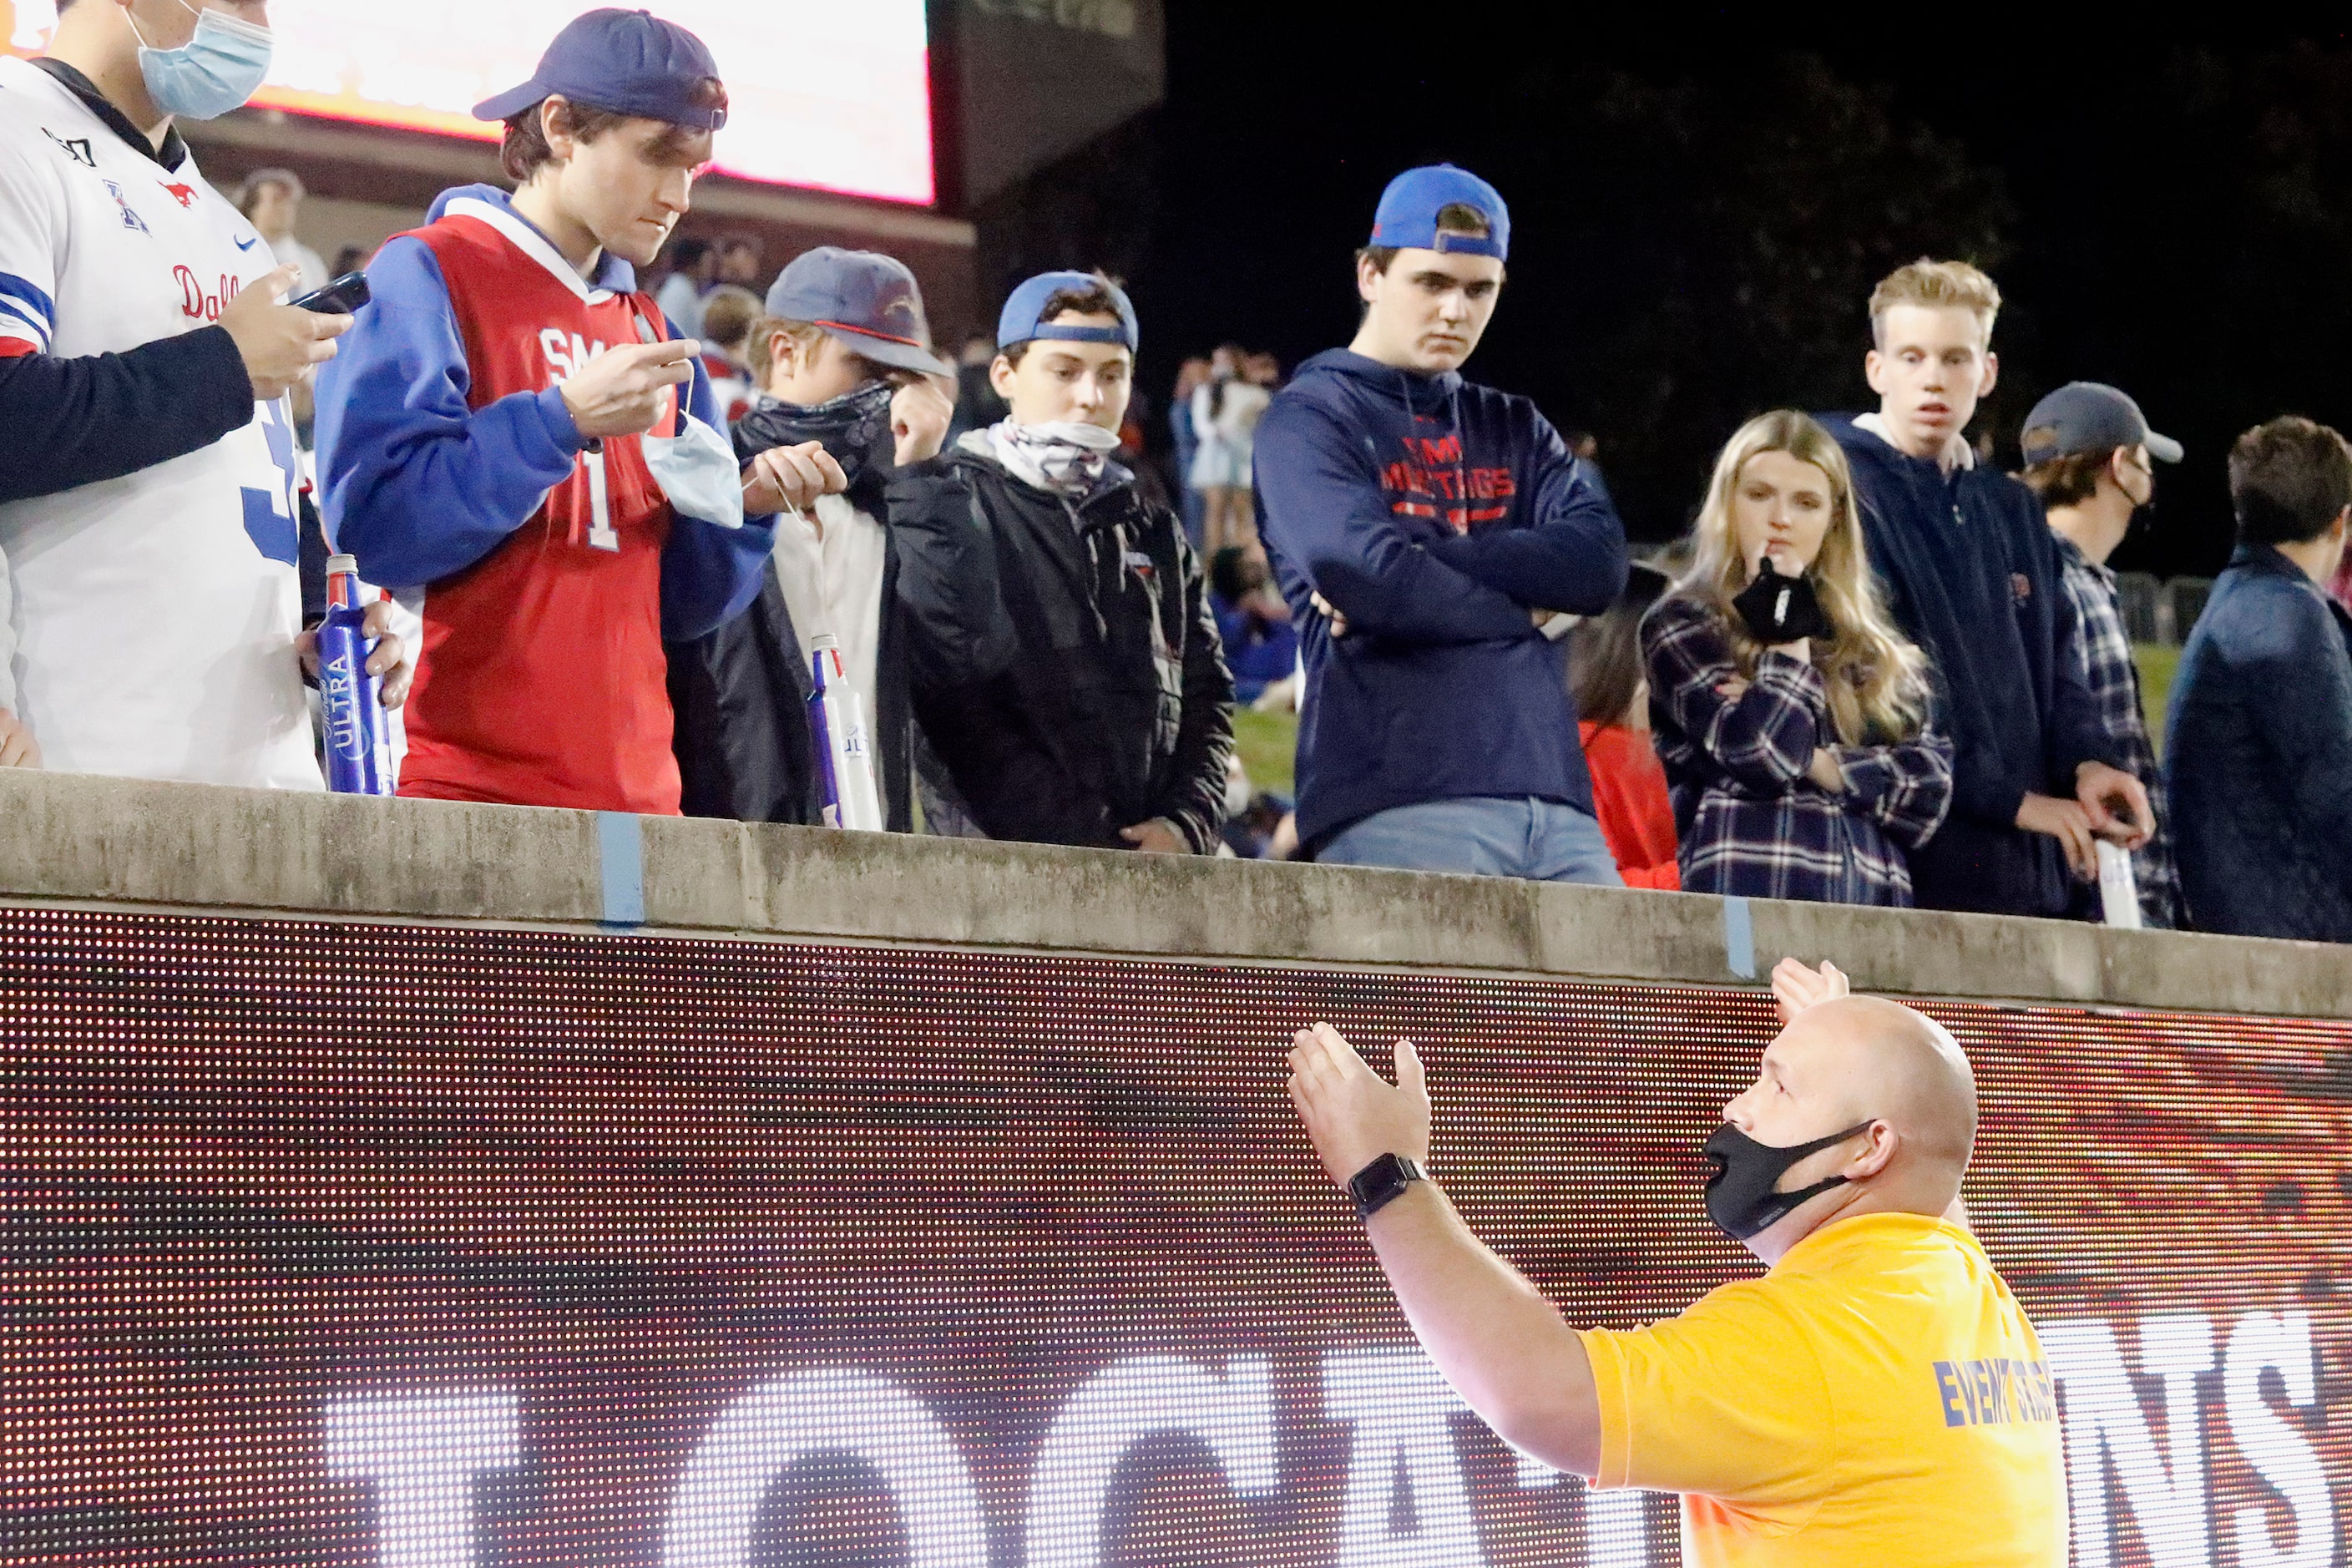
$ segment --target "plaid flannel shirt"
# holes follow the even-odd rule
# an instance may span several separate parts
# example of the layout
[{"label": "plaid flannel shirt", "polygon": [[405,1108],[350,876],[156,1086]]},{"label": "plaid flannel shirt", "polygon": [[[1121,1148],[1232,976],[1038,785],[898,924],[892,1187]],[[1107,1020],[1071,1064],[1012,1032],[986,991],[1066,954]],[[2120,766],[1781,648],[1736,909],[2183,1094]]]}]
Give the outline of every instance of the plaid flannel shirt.
[{"label": "plaid flannel shirt", "polygon": [[[1902,849],[1927,842],[1948,810],[1952,791],[1951,742],[1931,729],[1900,744],[1850,746],[1836,743],[1822,678],[1812,665],[1767,651],[1742,691],[1727,628],[1717,612],[1689,597],[1672,595],[1654,607],[1641,627],[1654,737],[1675,803],[1684,889],[1754,897],[1905,907],[1913,903],[1910,872]],[[1815,750],[1827,749],[1840,764],[1845,788],[1833,795],[1807,775]]]},{"label": "plaid flannel shirt", "polygon": [[2161,769],[2146,728],[2137,668],[2122,617],[2115,574],[2103,564],[2092,562],[2063,534],[2055,534],[2063,584],[2079,629],[2074,652],[2106,729],[2123,755],[2126,766],[2146,786],[2155,820],[2150,839],[2132,858],[2143,923],[2157,929],[2185,929],[2184,907]]}]

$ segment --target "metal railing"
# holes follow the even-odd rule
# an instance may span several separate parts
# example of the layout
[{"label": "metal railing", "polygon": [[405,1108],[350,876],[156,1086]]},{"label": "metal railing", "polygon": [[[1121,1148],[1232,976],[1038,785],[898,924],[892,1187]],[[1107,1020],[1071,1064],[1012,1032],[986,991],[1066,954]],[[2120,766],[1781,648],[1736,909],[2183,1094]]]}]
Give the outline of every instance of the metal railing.
[{"label": "metal railing", "polygon": [[2117,574],[2118,595],[2127,634],[2133,641],[2179,646],[2192,630],[2214,584],[2211,578],[2184,575],[2161,580],[2145,572]]}]

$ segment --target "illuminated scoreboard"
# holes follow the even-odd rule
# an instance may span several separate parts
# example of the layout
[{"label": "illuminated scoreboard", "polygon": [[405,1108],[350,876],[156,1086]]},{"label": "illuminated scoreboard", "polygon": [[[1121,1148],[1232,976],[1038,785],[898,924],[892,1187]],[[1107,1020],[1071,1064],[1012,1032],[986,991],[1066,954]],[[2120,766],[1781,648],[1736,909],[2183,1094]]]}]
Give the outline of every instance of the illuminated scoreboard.
[{"label": "illuminated scoreboard", "polygon": [[[743,178],[924,205],[934,198],[925,0],[663,0],[655,13],[693,29],[710,47],[729,89],[731,119],[717,142],[716,169]],[[500,129],[471,119],[471,105],[529,79],[544,47],[568,20],[593,7],[574,0],[404,0],[395,5],[362,5],[345,0],[273,0],[269,12],[276,39],[272,73],[255,103],[307,115],[476,139],[495,140]],[[52,0],[0,0],[0,44],[22,54],[41,49],[56,19]]]},{"label": "illuminated scoreboard", "polygon": [[[6,1429],[8,1561],[145,1568],[182,1563],[414,1568],[1649,1568],[1675,1561],[1672,1499],[1598,1493],[1519,1459],[1467,1414],[1412,1344],[1346,1201],[1317,1167],[1283,1091],[1282,1043],[1298,1024],[1327,1017],[1363,1042],[1423,1041],[1438,1108],[1434,1169],[1474,1225],[1580,1321],[1624,1326],[1666,1315],[1755,1264],[1704,1220],[1698,1147],[1775,1026],[1758,992],[993,953],[0,909],[0,1420]],[[1967,1197],[1990,1251],[2040,1325],[2065,1426],[2079,1565],[2332,1563],[2352,1472],[2352,1411],[2338,1423],[2352,1352],[2352,1025],[1936,1004],[1978,1066],[1986,1118]],[[1957,1373],[1945,1381],[1954,1419],[2000,1397]]]}]

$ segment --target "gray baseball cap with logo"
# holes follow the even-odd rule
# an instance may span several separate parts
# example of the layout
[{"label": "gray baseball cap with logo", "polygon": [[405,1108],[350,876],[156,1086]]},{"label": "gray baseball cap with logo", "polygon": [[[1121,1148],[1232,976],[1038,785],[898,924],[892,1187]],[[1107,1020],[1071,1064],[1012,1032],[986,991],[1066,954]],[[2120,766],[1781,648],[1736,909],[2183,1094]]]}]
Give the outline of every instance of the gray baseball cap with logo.
[{"label": "gray baseball cap with logo", "polygon": [[2185,454],[2179,442],[2152,431],[2136,401],[2117,388],[2103,384],[2078,381],[2068,384],[2045,395],[2026,416],[2021,440],[2025,463],[2033,466],[2079,453],[2100,452],[2145,444],[2152,459],[2178,464]]},{"label": "gray baseball cap with logo", "polygon": [[826,331],[869,362],[931,375],[954,376],[955,367],[934,353],[919,286],[911,271],[894,258],[877,253],[821,246],[798,257],[784,268],[769,290],[764,305],[769,315],[811,323]]}]

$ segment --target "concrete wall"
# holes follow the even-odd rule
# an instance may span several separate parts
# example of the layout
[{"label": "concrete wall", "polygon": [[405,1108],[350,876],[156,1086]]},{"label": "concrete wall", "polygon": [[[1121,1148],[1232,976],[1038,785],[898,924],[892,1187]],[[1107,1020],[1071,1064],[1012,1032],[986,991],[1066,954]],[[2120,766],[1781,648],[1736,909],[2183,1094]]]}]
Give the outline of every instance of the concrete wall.
[{"label": "concrete wall", "polygon": [[1783,954],[1833,958],[1866,988],[1913,994],[2323,1017],[2352,1016],[2352,947],[2101,929],[2067,923],[1565,887],[1338,868],[1194,859],[540,809],[294,795],[0,770],[0,900],[572,927],[623,924],[684,933],[1007,948],[1738,984],[1754,983]]}]

